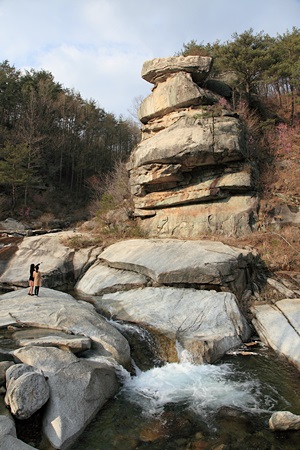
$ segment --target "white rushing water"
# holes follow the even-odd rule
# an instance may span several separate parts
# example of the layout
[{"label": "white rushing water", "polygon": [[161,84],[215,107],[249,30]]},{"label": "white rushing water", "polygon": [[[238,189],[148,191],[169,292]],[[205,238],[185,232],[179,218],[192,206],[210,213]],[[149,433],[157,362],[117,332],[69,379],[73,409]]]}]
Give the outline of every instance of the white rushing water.
[{"label": "white rushing water", "polygon": [[[245,411],[259,413],[273,411],[277,395],[270,386],[263,386],[258,378],[251,376],[244,372],[239,371],[233,364],[226,364],[214,365],[210,364],[200,365],[193,364],[193,357],[177,342],[176,347],[180,363],[168,363],[160,367],[156,367],[146,371],[140,371],[132,361],[136,371],[136,376],[132,376],[126,371],[118,372],[123,384],[121,394],[129,401],[136,404],[141,408],[144,415],[157,415],[163,412],[167,405],[176,404],[191,410],[205,420],[211,418],[223,406],[227,406],[241,409]],[[117,327],[122,330],[132,331],[141,335],[142,339],[151,345],[150,333],[132,324],[117,323]]]},{"label": "white rushing water", "polygon": [[254,412],[262,412],[272,409],[273,401],[269,395],[264,396],[261,392],[261,385],[259,381],[254,379],[247,379],[247,375],[236,372],[230,364],[214,365],[195,365],[189,362],[169,363],[162,367],[151,369],[145,372],[139,372],[137,376],[125,378],[122,392],[128,400],[137,404],[142,408],[144,414],[149,415],[160,414],[166,405],[177,403],[191,409],[204,418],[213,414],[222,406],[231,406]]}]

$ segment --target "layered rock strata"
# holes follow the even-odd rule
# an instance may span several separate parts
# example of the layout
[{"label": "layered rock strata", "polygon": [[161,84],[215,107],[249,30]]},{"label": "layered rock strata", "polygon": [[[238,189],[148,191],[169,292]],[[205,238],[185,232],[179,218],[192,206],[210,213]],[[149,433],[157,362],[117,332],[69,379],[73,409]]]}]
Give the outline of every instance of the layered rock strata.
[{"label": "layered rock strata", "polygon": [[221,234],[235,236],[250,233],[255,225],[258,203],[256,188],[256,170],[249,161],[243,127],[238,115],[231,110],[228,100],[230,89],[220,89],[220,83],[209,83],[207,79],[211,69],[212,59],[208,57],[192,56],[186,57],[182,56],[145,61],[142,71],[142,78],[154,85],[152,92],[142,103],[139,110],[139,118],[142,123],[142,140],[132,154],[128,164],[131,188],[135,209],[134,214],[141,219],[141,227],[152,237],[198,238],[202,234]]}]

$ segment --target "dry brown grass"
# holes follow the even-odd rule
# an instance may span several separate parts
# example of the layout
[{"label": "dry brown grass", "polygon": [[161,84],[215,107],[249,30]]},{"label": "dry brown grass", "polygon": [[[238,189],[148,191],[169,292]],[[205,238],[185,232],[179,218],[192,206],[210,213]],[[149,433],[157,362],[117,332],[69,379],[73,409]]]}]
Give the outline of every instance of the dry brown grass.
[{"label": "dry brown grass", "polygon": [[300,228],[290,225],[286,225],[277,231],[270,228],[263,231],[257,231],[243,237],[237,238],[221,238],[222,242],[235,247],[242,248],[248,248],[255,249],[266,268],[273,272],[280,271],[300,271]]}]

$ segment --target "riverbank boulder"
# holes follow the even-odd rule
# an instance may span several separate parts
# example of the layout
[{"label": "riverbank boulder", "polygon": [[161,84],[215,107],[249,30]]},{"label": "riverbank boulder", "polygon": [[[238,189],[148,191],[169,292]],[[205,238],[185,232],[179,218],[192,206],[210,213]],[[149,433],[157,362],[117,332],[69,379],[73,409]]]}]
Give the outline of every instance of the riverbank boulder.
[{"label": "riverbank boulder", "polygon": [[251,309],[253,316],[252,322],[263,343],[274,350],[277,353],[283,356],[300,371],[300,355],[299,351],[300,345],[300,298],[289,298],[277,301],[270,304],[254,304]]},{"label": "riverbank boulder", "polygon": [[98,254],[103,250],[99,247],[92,247],[76,250],[67,245],[67,240],[75,236],[80,237],[80,233],[74,233],[74,231],[64,231],[56,233],[49,233],[41,236],[19,237],[8,237],[0,239],[0,268],[2,269],[0,273],[0,287],[6,289],[24,287],[28,286],[29,270],[30,263],[36,264],[40,263],[40,270],[42,274],[42,285],[54,289],[63,289],[72,287],[79,276],[86,271],[87,267],[95,261]]},{"label": "riverbank boulder", "polygon": [[29,418],[47,402],[49,398],[49,387],[47,382],[43,373],[34,369],[33,367],[26,364],[15,364],[6,371],[6,393],[4,401],[9,408],[12,414],[17,418],[23,420]]},{"label": "riverbank boulder", "polygon": [[300,416],[292,413],[288,411],[279,411],[274,413],[273,413],[269,421],[269,428],[275,431],[300,430]]},{"label": "riverbank boulder", "polygon": [[38,328],[48,329],[51,336],[51,330],[58,330],[72,334],[91,338],[93,351],[99,356],[105,357],[126,367],[130,367],[130,351],[128,342],[115,327],[110,324],[96,312],[95,307],[86,302],[80,302],[74,299],[71,295],[61,292],[45,288],[41,288],[39,297],[27,295],[27,289],[22,289],[4,294],[0,298],[0,327],[14,326],[40,327]]},{"label": "riverbank boulder", "polygon": [[[215,361],[231,349],[238,346],[250,337],[250,329],[238,306],[237,297],[242,298],[244,292],[251,287],[251,281],[255,256],[248,250],[234,248],[216,241],[183,240],[171,239],[132,239],[113,244],[105,249],[99,256],[97,261],[78,282],[75,287],[80,293],[89,294],[92,288],[96,296],[92,301],[99,312],[107,316],[137,324],[146,328],[156,335],[162,359],[166,361],[178,361],[177,343],[190,353],[196,363],[210,363]],[[135,287],[127,281],[133,276],[140,277],[140,286]],[[108,271],[111,275],[110,285],[103,282]]]},{"label": "riverbank boulder", "polygon": [[114,365],[104,358],[97,361],[77,358],[74,354],[55,348],[27,347],[15,351],[14,355],[16,359],[41,371],[47,378],[50,394],[43,416],[43,433],[54,447],[62,450],[68,448],[76,439],[105,403],[117,393],[119,386]]},{"label": "riverbank boulder", "polygon": [[230,349],[237,347],[250,338],[251,332],[246,320],[240,312],[235,296],[230,293],[220,293],[213,291],[198,290],[194,289],[162,288],[148,287],[143,289],[139,289],[103,295],[101,299],[95,300],[95,307],[117,319],[138,324],[151,331],[157,341],[162,359],[169,362],[179,362],[177,345],[188,352],[193,362],[200,364],[207,363],[213,363],[221,357]]}]

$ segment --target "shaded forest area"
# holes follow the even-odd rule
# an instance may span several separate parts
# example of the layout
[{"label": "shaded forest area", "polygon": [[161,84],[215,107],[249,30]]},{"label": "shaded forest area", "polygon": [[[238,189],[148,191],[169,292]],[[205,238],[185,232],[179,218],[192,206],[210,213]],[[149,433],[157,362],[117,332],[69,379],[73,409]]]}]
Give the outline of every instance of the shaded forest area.
[{"label": "shaded forest area", "polygon": [[[111,202],[112,197],[122,204],[123,194],[128,200],[129,191],[126,187],[126,180],[115,179],[116,172],[126,178],[126,171],[115,165],[126,161],[140,137],[139,127],[133,121],[118,119],[97,106],[93,100],[86,101],[81,98],[80,94],[65,88],[55,82],[50,72],[30,70],[23,74],[5,61],[0,66],[0,218],[5,218],[9,215],[23,220],[36,218],[48,213],[60,218],[65,217],[72,211],[74,218],[80,220],[88,213],[88,204],[93,203],[93,213],[95,214],[95,204],[105,209],[112,203],[116,207],[116,201]],[[261,219],[263,226],[278,203],[282,202],[295,207],[300,206],[299,185],[300,166],[299,157],[300,138],[299,133],[300,111],[300,29],[294,28],[280,36],[272,37],[262,32],[255,34],[251,29],[240,34],[234,33],[229,41],[222,43],[218,41],[208,44],[189,42],[175,55],[193,55],[212,56],[214,61],[209,80],[222,80],[230,86],[231,94],[218,107],[226,107],[236,111],[244,122],[247,132],[249,159],[258,163],[260,175]],[[109,188],[109,179],[115,186]]]},{"label": "shaded forest area", "polygon": [[118,119],[97,106],[93,100],[83,100],[79,93],[64,88],[54,80],[52,74],[43,70],[39,71],[32,70],[22,73],[5,60],[0,65],[0,220],[9,216],[26,221],[47,215],[65,220],[69,216],[84,218],[86,214],[86,207],[92,197],[91,180],[105,176],[111,171],[117,161],[125,161],[138,140],[140,132],[138,125],[129,120]]}]

